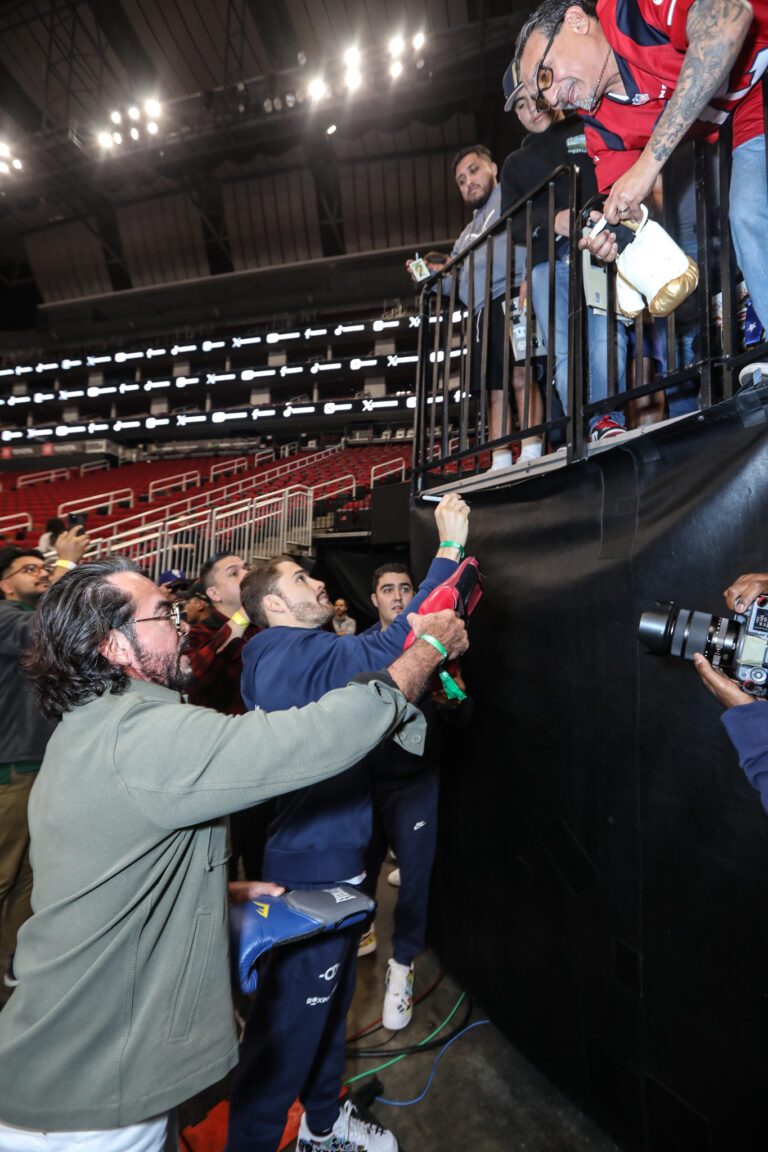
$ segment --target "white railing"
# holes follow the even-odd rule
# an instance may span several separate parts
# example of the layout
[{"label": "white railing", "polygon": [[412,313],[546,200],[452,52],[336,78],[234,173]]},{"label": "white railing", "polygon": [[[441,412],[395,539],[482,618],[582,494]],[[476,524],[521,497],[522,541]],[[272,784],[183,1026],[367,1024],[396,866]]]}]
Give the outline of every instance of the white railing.
[{"label": "white railing", "polygon": [[200,487],[201,476],[199,470],[192,470],[153,481],[149,484],[147,492],[149,503],[155,500],[157,494],[179,488],[184,492],[190,487]]},{"label": "white railing", "polygon": [[24,529],[31,530],[33,525],[32,516],[28,513],[13,513],[0,517],[0,537],[7,537],[8,532],[18,531]]},{"label": "white railing", "polygon": [[254,453],[253,462],[254,469],[269,460],[274,459],[274,449],[262,449]]},{"label": "white railing", "polygon": [[90,533],[93,539],[108,539],[154,524],[159,527],[167,518],[186,514],[219,504],[242,499],[255,488],[272,482],[339,452],[342,446],[337,445],[267,470],[262,473],[242,478],[224,486],[206,489],[180,500],[138,512],[107,525],[96,528]]},{"label": "white railing", "polygon": [[372,466],[370,474],[370,480],[369,485],[372,489],[378,479],[380,481],[385,477],[399,473],[401,480],[405,480],[405,472],[406,466],[404,461],[401,459],[386,462]]},{"label": "white railing", "polygon": [[60,517],[69,512],[93,511],[97,509],[106,508],[108,513],[112,512],[116,505],[128,500],[128,507],[134,507],[134,490],[130,488],[124,488],[96,495],[84,497],[61,503],[58,507],[56,515]]},{"label": "white railing", "polygon": [[245,500],[236,505],[220,509],[208,508],[193,515],[167,520],[160,524],[140,525],[110,537],[92,541],[89,558],[117,552],[133,560],[152,578],[157,579],[160,572],[171,567],[180,567],[191,576],[195,575],[209,556],[220,551],[230,551],[249,560],[264,559],[285,553],[288,544],[307,549],[311,546],[312,504],[311,492],[304,489]]},{"label": "white railing", "polygon": [[61,468],[25,474],[19,477],[17,484],[17,488],[34,485],[41,483],[54,482],[61,480],[66,480],[70,478],[70,470]]},{"label": "white railing", "polygon": [[348,474],[338,477],[309,486],[300,486],[308,489],[312,493],[313,501],[327,499],[344,494],[349,494],[354,498],[356,494],[357,481],[353,474]]},{"label": "white railing", "polygon": [[103,470],[109,470],[110,466],[109,462],[105,460],[82,464],[79,468],[79,476],[81,477],[88,473]]},{"label": "white railing", "polygon": [[213,482],[217,478],[221,476],[247,471],[249,467],[248,461],[248,457],[244,456],[227,461],[212,464],[209,471],[209,481]]},{"label": "white railing", "polygon": [[307,550],[311,547],[313,515],[313,500],[312,489],[296,490],[286,490],[285,497],[285,539],[282,551],[286,551],[288,544]]},{"label": "white railing", "polygon": [[159,532],[162,540],[161,557],[162,568],[157,571],[179,568],[192,578],[198,573],[207,559],[217,549],[212,543],[211,521],[212,509],[205,509],[201,511],[165,520]]}]

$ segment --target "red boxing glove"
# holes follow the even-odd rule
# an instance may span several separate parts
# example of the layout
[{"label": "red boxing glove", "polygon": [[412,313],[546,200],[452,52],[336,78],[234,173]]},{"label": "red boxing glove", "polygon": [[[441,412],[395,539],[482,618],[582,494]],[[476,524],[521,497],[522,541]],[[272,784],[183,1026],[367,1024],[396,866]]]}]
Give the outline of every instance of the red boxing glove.
[{"label": "red boxing glove", "polygon": [[[417,615],[431,614],[446,609],[454,609],[464,621],[473,613],[483,597],[483,579],[476,557],[471,556],[464,559],[450,578],[438,585],[424,600],[418,610]],[[442,682],[435,685],[436,688],[444,687],[450,697],[452,695],[447,678],[458,694],[455,698],[463,699],[463,694],[453,682],[453,678],[458,668],[458,659],[447,662],[440,671],[439,678]],[[417,638],[412,629],[404,641],[403,650],[407,649]]]}]

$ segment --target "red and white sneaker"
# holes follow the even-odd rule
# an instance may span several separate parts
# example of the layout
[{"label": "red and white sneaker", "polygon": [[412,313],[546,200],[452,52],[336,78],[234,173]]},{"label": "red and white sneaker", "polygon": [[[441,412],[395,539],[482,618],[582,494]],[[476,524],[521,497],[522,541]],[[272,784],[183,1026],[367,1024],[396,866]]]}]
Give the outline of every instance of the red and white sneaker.
[{"label": "red and white sneaker", "polygon": [[593,425],[590,435],[590,441],[595,442],[617,436],[627,431],[624,424],[620,422],[610,415],[605,415]]}]

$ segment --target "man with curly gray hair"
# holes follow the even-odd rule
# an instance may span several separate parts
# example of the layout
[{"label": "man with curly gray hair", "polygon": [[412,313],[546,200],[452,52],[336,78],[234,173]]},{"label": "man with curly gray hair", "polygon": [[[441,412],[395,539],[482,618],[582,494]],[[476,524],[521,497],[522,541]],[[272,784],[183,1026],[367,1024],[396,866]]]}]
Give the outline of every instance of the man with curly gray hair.
[{"label": "man with curly gray hair", "polygon": [[[16,965],[20,982],[0,1016],[0,1146],[4,1152],[24,1152],[44,1146],[52,1152],[78,1147],[89,1152],[159,1152],[177,1146],[171,1112],[179,1103],[225,1075],[238,1056],[229,988],[225,816],[276,794],[313,784],[347,769],[388,734],[421,749],[422,717],[409,703],[441,658],[429,642],[418,641],[385,671],[368,673],[304,709],[270,715],[258,711],[234,718],[182,703],[179,694],[190,682],[179,608],[126,561],[115,557],[69,570],[41,599],[34,643],[25,662],[42,710],[57,723],[29,801],[34,873],[33,915],[20,931]],[[416,619],[454,653],[466,647],[464,627],[451,612]],[[279,894],[283,888],[267,884],[262,891]]]}]

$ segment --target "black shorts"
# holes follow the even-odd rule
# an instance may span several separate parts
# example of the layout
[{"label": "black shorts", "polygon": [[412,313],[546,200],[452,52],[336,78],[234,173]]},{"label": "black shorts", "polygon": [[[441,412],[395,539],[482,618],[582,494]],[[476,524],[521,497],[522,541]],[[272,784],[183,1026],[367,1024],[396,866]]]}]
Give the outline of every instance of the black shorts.
[{"label": "black shorts", "polygon": [[[504,367],[505,315],[503,298],[492,299],[488,312],[488,335],[485,385],[487,390],[502,390],[504,382]],[[470,392],[474,395],[479,395],[481,387],[482,343],[486,309],[484,305],[471,319],[471,355],[470,359],[471,371]],[[514,360],[511,345],[508,359],[510,375]]]}]

